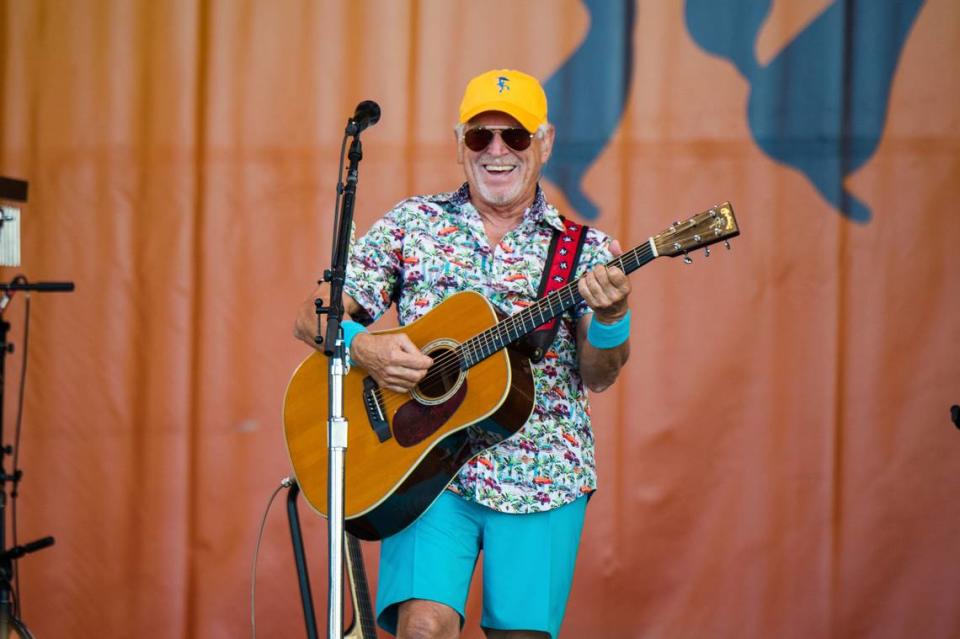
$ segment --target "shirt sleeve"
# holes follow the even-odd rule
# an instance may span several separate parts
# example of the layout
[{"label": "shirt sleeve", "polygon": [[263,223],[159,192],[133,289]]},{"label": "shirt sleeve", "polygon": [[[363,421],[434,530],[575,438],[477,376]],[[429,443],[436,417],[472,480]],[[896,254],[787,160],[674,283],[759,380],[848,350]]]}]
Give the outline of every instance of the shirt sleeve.
[{"label": "shirt sleeve", "polygon": [[353,244],[348,261],[346,281],[344,287],[345,292],[355,299],[366,312],[354,319],[367,326],[383,315],[395,299],[402,277],[402,268],[401,259],[403,248],[404,231],[401,225],[401,214],[400,207],[396,207],[376,222],[366,234]]},{"label": "shirt sleeve", "polygon": [[[608,263],[614,259],[609,247],[613,239],[606,234],[590,226],[583,245],[575,277],[579,279],[595,266]],[[571,311],[575,322],[579,322],[582,317],[592,311],[585,301],[581,300]]]}]

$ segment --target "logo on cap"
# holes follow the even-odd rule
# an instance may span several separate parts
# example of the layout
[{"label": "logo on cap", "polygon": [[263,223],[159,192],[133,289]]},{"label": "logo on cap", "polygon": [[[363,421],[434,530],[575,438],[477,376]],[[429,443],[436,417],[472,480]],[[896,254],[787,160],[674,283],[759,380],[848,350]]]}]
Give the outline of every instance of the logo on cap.
[{"label": "logo on cap", "polygon": [[502,93],[506,90],[509,91],[511,87],[507,86],[507,82],[509,82],[509,78],[505,76],[499,76],[497,79],[498,93]]}]

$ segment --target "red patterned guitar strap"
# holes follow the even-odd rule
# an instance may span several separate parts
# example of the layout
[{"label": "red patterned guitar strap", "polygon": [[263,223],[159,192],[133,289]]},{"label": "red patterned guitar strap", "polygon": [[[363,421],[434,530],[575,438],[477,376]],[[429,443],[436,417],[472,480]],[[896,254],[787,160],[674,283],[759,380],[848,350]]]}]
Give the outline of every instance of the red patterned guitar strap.
[{"label": "red patterned guitar strap", "polygon": [[[582,249],[589,227],[575,223],[561,216],[565,231],[555,230],[549,249],[543,275],[537,297],[541,298],[560,288],[570,282],[575,273]],[[530,358],[534,363],[541,361],[552,343],[559,328],[561,316],[552,319],[538,327],[525,339],[530,348]]]}]

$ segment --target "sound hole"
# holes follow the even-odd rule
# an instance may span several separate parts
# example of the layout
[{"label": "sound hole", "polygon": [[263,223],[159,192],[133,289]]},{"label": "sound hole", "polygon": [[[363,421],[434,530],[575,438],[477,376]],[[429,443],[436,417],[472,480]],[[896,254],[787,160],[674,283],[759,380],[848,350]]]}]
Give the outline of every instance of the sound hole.
[{"label": "sound hole", "polygon": [[453,348],[448,346],[441,346],[427,351],[425,353],[434,359],[434,364],[428,371],[422,381],[417,385],[417,394],[422,401],[429,403],[441,401],[447,397],[456,387],[460,378],[460,368],[457,364],[457,357]]}]

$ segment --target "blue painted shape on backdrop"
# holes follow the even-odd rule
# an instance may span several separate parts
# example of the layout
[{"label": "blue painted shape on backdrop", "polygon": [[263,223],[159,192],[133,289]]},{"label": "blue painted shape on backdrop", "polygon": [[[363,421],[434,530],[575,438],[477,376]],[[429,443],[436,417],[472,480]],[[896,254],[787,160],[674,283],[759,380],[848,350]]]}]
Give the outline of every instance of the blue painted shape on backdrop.
[{"label": "blue painted shape on backdrop", "polygon": [[747,119],[757,145],[773,159],[801,171],[828,202],[853,221],[865,223],[871,219],[870,208],[843,188],[843,180],[872,158],[881,137],[888,108],[891,83],[909,30],[925,0],[836,0],[765,66],[760,66],[753,53],[758,35],[772,0],[687,0],[685,15],[688,30],[695,41],[708,52],[731,61],[751,85]]},{"label": "blue painted shape on backdrop", "polygon": [[544,168],[544,175],[558,186],[572,207],[586,220],[596,219],[599,214],[598,206],[582,191],[582,181],[585,174],[607,144],[618,126],[624,110],[633,74],[633,47],[632,38],[636,12],[634,0],[583,0],[590,15],[589,31],[580,46],[544,84],[549,106],[549,120],[556,126],[557,136],[551,158]]}]

